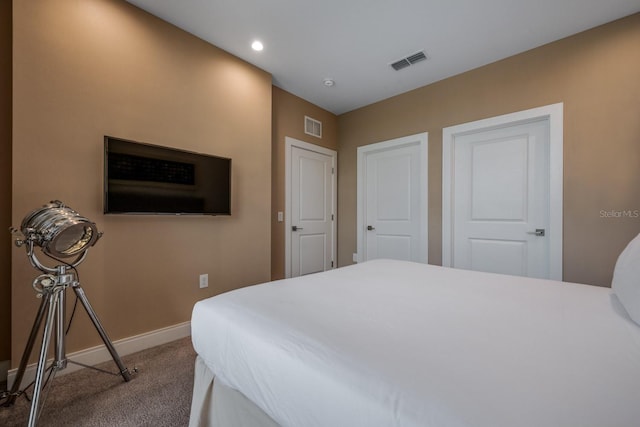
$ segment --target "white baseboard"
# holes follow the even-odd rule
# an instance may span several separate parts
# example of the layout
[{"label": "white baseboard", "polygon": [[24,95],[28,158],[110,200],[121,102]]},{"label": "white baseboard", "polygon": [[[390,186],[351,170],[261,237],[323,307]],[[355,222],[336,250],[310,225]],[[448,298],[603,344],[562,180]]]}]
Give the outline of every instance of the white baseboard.
[{"label": "white baseboard", "polygon": [[[121,357],[149,348],[176,340],[190,335],[190,321],[138,335],[118,340],[112,343]],[[112,359],[108,349],[103,345],[98,346],[75,352],[67,355],[67,359],[87,365],[92,366]],[[35,379],[36,374],[37,364],[28,365],[22,381],[21,388],[27,385]],[[60,375],[67,374],[84,368],[73,363],[69,363],[66,368],[57,372],[56,375]],[[7,379],[8,387],[10,390],[17,374],[17,368],[8,371]],[[2,372],[3,362],[0,362],[0,375]],[[34,347],[34,353],[40,350]],[[8,361],[6,368],[9,367]]]},{"label": "white baseboard", "polygon": [[5,361],[0,361],[0,382],[6,381],[7,379],[8,371],[10,367],[10,360],[3,360]]}]

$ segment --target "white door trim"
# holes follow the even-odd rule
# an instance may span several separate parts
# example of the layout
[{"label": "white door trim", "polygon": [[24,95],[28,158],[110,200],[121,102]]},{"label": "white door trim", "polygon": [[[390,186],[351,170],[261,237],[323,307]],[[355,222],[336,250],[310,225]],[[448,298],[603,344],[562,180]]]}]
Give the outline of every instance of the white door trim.
[{"label": "white door trim", "polygon": [[365,171],[364,164],[366,155],[378,151],[386,150],[390,148],[399,148],[414,143],[418,139],[420,150],[420,192],[421,196],[420,205],[420,260],[424,263],[428,263],[428,132],[417,134],[363,146],[357,148],[357,262],[364,262],[364,228],[365,224],[364,211],[364,199]]},{"label": "white door trim", "polygon": [[332,223],[332,258],[334,261],[334,267],[337,262],[337,206],[337,152],[333,150],[320,146],[302,141],[289,137],[285,137],[285,211],[284,215],[285,223],[285,278],[291,278],[291,156],[292,146],[310,151],[320,153],[332,157],[333,161],[332,188],[332,213],[334,216]]},{"label": "white door trim", "polygon": [[450,267],[452,262],[453,238],[453,220],[454,206],[452,205],[454,186],[453,182],[455,137],[470,132],[476,132],[541,119],[549,119],[550,154],[549,165],[550,170],[549,191],[550,213],[549,218],[550,260],[549,271],[551,279],[562,280],[563,270],[562,262],[563,234],[563,102],[527,110],[444,128],[443,133],[443,164],[442,177],[443,181],[442,218],[442,265]]}]

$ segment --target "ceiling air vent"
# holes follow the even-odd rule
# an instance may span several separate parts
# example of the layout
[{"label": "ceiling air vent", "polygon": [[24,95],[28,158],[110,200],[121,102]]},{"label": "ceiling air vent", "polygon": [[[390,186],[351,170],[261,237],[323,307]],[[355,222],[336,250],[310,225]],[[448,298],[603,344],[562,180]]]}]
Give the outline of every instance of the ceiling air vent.
[{"label": "ceiling air vent", "polygon": [[393,69],[397,71],[410,66],[416,63],[428,59],[424,51],[419,51],[400,60],[394,62],[390,64]]},{"label": "ceiling air vent", "polygon": [[305,115],[305,134],[311,135],[322,139],[322,122],[309,117]]}]

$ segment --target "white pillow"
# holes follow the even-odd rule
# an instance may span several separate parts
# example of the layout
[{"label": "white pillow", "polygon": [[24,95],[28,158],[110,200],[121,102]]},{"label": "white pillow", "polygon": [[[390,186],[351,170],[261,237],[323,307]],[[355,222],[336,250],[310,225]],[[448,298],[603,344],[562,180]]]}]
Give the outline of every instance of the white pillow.
[{"label": "white pillow", "polygon": [[612,288],[629,315],[636,323],[640,324],[640,233],[627,246],[619,256],[615,266],[612,282]]}]

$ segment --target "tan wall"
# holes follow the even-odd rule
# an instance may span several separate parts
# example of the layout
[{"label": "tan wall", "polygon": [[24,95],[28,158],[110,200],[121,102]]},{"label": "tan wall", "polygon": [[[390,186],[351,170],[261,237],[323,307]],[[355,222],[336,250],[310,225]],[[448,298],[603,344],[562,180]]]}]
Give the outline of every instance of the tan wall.
[{"label": "tan wall", "polygon": [[[84,289],[113,340],[188,321],[195,301],[230,289],[270,279],[271,79],[270,75],[120,0],[43,0],[35,2],[15,0],[14,4],[13,193],[13,223],[18,225],[26,213],[52,199],[60,199],[98,224],[104,235],[79,268]],[[102,215],[103,163],[103,134],[233,158],[233,201],[231,217],[109,216]],[[30,285],[37,272],[30,267],[23,250],[12,250],[13,311],[12,348],[14,367],[19,359],[38,304]],[[82,309],[75,319],[67,343],[69,353],[101,343]],[[198,289],[198,274],[209,273],[209,289]]]},{"label": "tan wall", "polygon": [[429,262],[441,265],[442,131],[443,127],[564,101],[564,280],[609,286],[615,261],[620,251],[640,230],[640,218],[601,218],[601,210],[640,210],[640,13],[626,18],[375,104],[343,115],[339,117],[339,266],[351,264],[351,255],[356,249],[356,159],[358,146],[425,131],[429,132]]},{"label": "tan wall", "polygon": [[7,231],[11,224],[11,102],[12,98],[11,91],[11,71],[12,35],[12,3],[8,1],[0,1],[0,361],[9,360],[11,356],[11,258],[11,236]]},{"label": "tan wall", "polygon": [[[285,211],[285,136],[338,151],[337,135],[337,116],[279,88],[273,86],[272,165],[272,178],[271,245],[271,275],[273,280],[284,278],[284,265],[285,261],[284,252],[284,222],[277,222],[277,211]],[[304,120],[305,116],[321,121],[323,126],[321,139],[308,135],[304,133]]]}]

